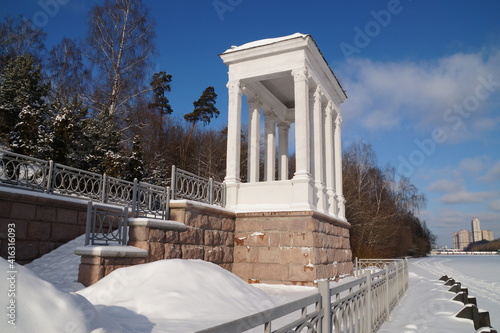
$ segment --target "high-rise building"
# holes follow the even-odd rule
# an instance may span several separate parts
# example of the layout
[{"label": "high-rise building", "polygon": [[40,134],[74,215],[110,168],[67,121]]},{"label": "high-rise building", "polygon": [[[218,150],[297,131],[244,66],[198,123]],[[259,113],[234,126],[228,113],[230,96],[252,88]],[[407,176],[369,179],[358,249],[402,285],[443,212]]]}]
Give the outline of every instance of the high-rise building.
[{"label": "high-rise building", "polygon": [[489,230],[481,230],[482,235],[482,239],[485,240],[489,241],[493,241],[494,239],[493,231]]},{"label": "high-rise building", "polygon": [[462,250],[469,245],[470,241],[470,232],[467,230],[461,230],[458,232],[453,233],[453,236],[454,248]]},{"label": "high-rise building", "polygon": [[482,240],[483,239],[480,227],[480,222],[478,218],[476,217],[474,217],[471,222],[472,232],[472,237],[471,241],[474,242],[478,242]]}]

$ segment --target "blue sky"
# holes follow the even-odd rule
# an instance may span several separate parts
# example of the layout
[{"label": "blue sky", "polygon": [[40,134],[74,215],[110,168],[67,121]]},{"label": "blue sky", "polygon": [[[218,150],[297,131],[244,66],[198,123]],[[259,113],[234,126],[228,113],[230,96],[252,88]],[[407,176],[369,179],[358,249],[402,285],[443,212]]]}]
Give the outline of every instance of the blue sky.
[{"label": "blue sky", "polygon": [[[379,165],[393,164],[401,174],[408,176],[428,199],[427,208],[419,214],[437,236],[439,244],[452,246],[451,234],[461,229],[470,229],[471,217],[479,217],[483,229],[493,230],[496,238],[500,237],[500,22],[500,3],[496,0],[471,1],[455,0],[432,1],[428,0],[317,1],[289,0],[198,0],[162,1],[144,0],[157,24],[157,43],[159,54],[154,60],[153,72],[164,70],[173,75],[172,91],[169,96],[175,113],[179,117],[192,110],[192,103],[208,85],[213,85],[219,96],[217,105],[222,115],[211,125],[217,128],[225,127],[227,107],[227,68],[218,56],[232,45],[239,45],[255,40],[289,35],[297,32],[311,34],[346,91],[349,98],[342,106],[343,118],[343,145],[359,140],[372,144],[378,156]],[[34,20],[45,29],[49,48],[64,37],[81,38],[85,35],[85,22],[88,8],[99,1],[69,0],[0,0],[2,14],[21,15]]]}]

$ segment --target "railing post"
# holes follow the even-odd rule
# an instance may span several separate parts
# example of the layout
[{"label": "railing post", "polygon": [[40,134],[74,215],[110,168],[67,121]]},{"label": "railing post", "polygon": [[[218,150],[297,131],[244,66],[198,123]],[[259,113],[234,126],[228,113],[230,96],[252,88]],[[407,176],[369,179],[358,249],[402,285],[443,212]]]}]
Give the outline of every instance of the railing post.
[{"label": "railing post", "polygon": [[328,280],[319,280],[318,283],[318,290],[322,297],[322,303],[323,317],[321,323],[321,329],[318,331],[325,333],[332,333],[332,327],[331,304],[331,298],[329,282]]},{"label": "railing post", "polygon": [[164,221],[165,220],[169,220],[169,209],[170,209],[169,205],[171,193],[171,191],[170,187],[165,187],[165,208],[163,216]]},{"label": "railing post", "polygon": [[121,228],[122,230],[122,245],[126,246],[127,245],[128,237],[128,207],[124,207],[123,210],[123,220]]},{"label": "railing post", "polygon": [[105,174],[103,174],[102,181],[102,186],[101,201],[102,203],[106,203],[107,201],[107,175]]},{"label": "railing post", "polygon": [[54,164],[53,160],[49,160],[49,168],[47,176],[46,194],[47,193],[51,193],[53,192],[52,177],[53,179],[54,169]]},{"label": "railing post", "polygon": [[365,328],[365,332],[372,332],[372,299],[371,276],[371,272],[370,270],[366,270],[365,274],[366,278],[366,289],[367,289],[365,301],[366,302],[365,307],[365,321],[366,319]]},{"label": "railing post", "polygon": [[172,165],[171,180],[171,197],[174,201],[176,197],[176,179],[176,166],[174,165]]},{"label": "railing post", "polygon": [[395,269],[396,275],[396,299],[399,304],[400,294],[399,296],[400,290],[400,285],[399,268],[399,262],[397,261],[396,260],[395,265],[396,271]]},{"label": "railing post", "polygon": [[85,246],[89,245],[90,239],[90,235],[92,219],[92,201],[88,201],[87,208],[86,226],[85,241]]},{"label": "railing post", "polygon": [[214,201],[214,183],[212,177],[210,177],[209,180],[209,204],[211,204],[212,205]]},{"label": "railing post", "polygon": [[359,277],[358,264],[358,257],[355,257],[355,276],[358,277]]},{"label": "railing post", "polygon": [[138,216],[138,204],[137,200],[138,192],[138,179],[136,178],[134,178],[133,185],[132,204],[131,202],[132,208],[131,214],[133,218]]},{"label": "railing post", "polygon": [[385,303],[386,315],[385,319],[387,319],[389,315],[390,311],[390,306],[389,299],[390,301],[389,292],[389,266],[386,264],[384,269],[385,273],[385,280],[384,282],[386,291],[385,296]]}]

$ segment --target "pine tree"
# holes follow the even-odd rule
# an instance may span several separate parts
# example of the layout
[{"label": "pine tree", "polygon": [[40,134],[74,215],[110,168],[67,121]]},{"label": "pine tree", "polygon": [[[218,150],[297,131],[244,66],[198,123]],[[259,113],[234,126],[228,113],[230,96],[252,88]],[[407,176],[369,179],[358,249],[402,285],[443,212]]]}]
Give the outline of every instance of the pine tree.
[{"label": "pine tree", "polygon": [[153,92],[153,102],[148,105],[148,107],[157,111],[162,116],[171,114],[173,111],[169,103],[168,99],[165,95],[166,92],[170,92],[171,90],[170,82],[172,81],[172,76],[164,71],[159,72],[154,74],[152,80],[150,84]]},{"label": "pine tree", "polygon": [[68,102],[57,101],[53,104],[51,109],[52,129],[53,133],[52,144],[52,152],[51,157],[55,162],[78,168],[85,168],[84,158],[89,151],[89,143],[87,138],[84,133],[84,127],[87,120],[87,108],[83,106],[81,101],[74,97],[72,101]]},{"label": "pine tree", "polygon": [[28,105],[22,109],[18,116],[19,120],[11,133],[10,140],[10,146],[13,152],[26,155],[37,158],[45,159],[49,158],[51,150],[52,135],[47,127],[48,122],[43,108],[38,108]]},{"label": "pine tree", "polygon": [[[29,54],[20,55],[9,61],[0,76],[0,141],[7,144],[11,138],[16,141],[16,149],[20,149],[26,142],[22,143],[20,140],[24,140],[31,135],[35,135],[35,133],[23,133],[19,132],[29,129],[33,131],[36,126],[41,131],[43,126],[47,130],[45,122],[47,121],[47,106],[45,102],[46,97],[50,88],[50,83],[44,83],[42,77],[40,65],[35,64],[33,57]],[[32,120],[24,119],[33,124],[21,124],[15,128],[20,119],[20,113],[23,111],[25,115],[32,114],[36,116],[37,125],[32,123],[35,119]],[[15,129],[16,133],[12,133]]]},{"label": "pine tree", "polygon": [[99,173],[106,173],[111,176],[120,177],[123,171],[123,159],[120,153],[121,147],[121,136],[114,116],[102,111],[96,117],[86,120],[85,135],[89,140],[91,148],[90,153],[85,157],[85,161],[88,165],[88,170]]},{"label": "pine tree", "polygon": [[137,134],[133,140],[132,155],[128,158],[128,162],[126,168],[126,172],[124,176],[125,180],[133,181],[136,177],[139,181],[143,179],[144,171],[143,156],[141,139]]},{"label": "pine tree", "polygon": [[193,102],[194,108],[193,112],[184,115],[185,120],[193,124],[193,128],[200,120],[205,125],[209,124],[212,118],[217,118],[220,113],[216,107],[215,107],[217,95],[214,90],[214,86],[210,86],[205,89],[200,97],[197,101]]}]

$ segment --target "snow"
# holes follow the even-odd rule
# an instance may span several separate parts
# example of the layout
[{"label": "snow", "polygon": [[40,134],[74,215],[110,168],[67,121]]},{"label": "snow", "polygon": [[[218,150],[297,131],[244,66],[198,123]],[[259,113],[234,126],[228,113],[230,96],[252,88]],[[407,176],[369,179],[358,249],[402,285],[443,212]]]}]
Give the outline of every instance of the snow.
[{"label": "snow", "polygon": [[240,46],[233,46],[229,49],[226,50],[223,54],[242,50],[256,47],[275,43],[283,41],[290,39],[301,37],[304,38],[308,36],[307,34],[297,33],[290,35],[281,37],[265,39],[255,41],[244,44]]},{"label": "snow", "polygon": [[[113,332],[191,332],[244,316],[315,293],[317,288],[311,287],[257,284],[250,285],[218,266],[205,261],[173,259],[118,269],[97,283],[87,288],[76,282],[79,258],[72,252],[83,244],[83,235],[25,266],[16,265],[16,328],[3,319],[0,323],[0,332],[90,332],[94,333]],[[378,332],[474,332],[471,320],[454,318],[463,305],[451,300],[455,294],[447,291],[448,287],[439,278],[445,274],[462,283],[471,296],[476,296],[479,308],[489,311],[493,327],[500,328],[500,264],[500,256],[452,256],[454,257],[434,256],[426,258],[410,260],[410,288]],[[9,286],[7,279],[1,278],[0,293],[6,296]],[[0,269],[4,272],[8,271],[8,262],[1,258]],[[342,284],[355,278],[348,277],[332,284]],[[8,304],[7,297],[2,297],[4,310]]]}]

